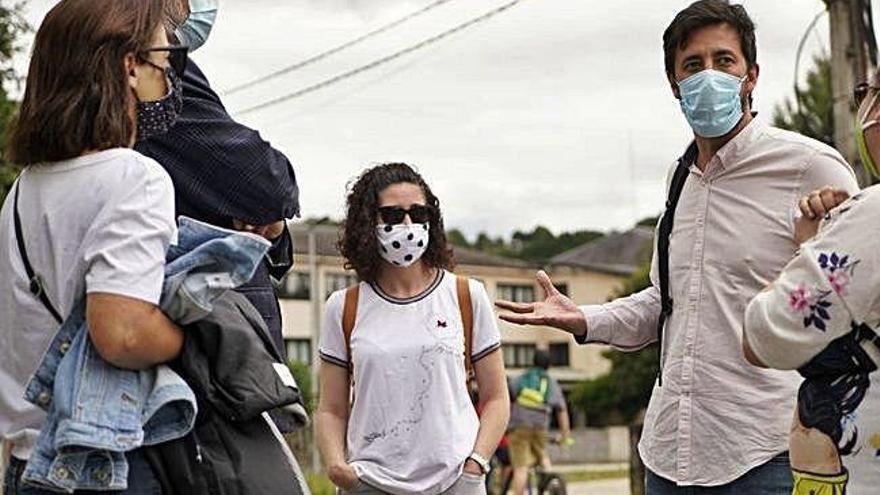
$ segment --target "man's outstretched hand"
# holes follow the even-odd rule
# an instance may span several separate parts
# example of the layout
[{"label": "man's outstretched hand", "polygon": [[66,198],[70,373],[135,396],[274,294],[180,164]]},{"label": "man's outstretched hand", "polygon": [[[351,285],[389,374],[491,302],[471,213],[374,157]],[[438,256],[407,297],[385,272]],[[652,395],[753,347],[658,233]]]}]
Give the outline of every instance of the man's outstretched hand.
[{"label": "man's outstretched hand", "polygon": [[587,323],[584,315],[573,301],[558,291],[547,274],[540,270],[535,278],[545,293],[545,300],[532,303],[519,303],[500,300],[495,303],[498,308],[505,310],[498,316],[503,320],[520,325],[531,325],[548,326],[563,330],[578,336],[585,335],[587,331]]}]

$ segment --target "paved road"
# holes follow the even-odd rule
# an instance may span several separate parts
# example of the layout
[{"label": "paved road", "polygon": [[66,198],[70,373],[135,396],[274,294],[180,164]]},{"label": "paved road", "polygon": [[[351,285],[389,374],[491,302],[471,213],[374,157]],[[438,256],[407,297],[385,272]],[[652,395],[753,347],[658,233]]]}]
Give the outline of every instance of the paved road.
[{"label": "paved road", "polygon": [[625,478],[598,481],[574,483],[568,485],[568,495],[630,495],[629,486],[629,480]]}]

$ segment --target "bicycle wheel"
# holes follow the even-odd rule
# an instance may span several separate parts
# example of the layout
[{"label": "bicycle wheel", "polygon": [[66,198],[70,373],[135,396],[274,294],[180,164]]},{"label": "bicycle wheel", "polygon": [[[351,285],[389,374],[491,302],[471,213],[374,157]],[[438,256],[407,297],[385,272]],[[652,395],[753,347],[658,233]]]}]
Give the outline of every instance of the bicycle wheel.
[{"label": "bicycle wheel", "polygon": [[545,474],[540,484],[538,494],[541,495],[567,495],[567,488],[565,480],[562,476],[555,474]]}]

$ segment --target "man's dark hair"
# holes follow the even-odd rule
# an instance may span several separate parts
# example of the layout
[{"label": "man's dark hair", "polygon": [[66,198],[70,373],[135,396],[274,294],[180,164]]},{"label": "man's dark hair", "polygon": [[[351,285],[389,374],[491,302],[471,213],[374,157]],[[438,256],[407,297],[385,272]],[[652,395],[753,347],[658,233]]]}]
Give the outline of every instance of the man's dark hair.
[{"label": "man's dark hair", "polygon": [[550,368],[551,362],[551,357],[549,352],[545,350],[541,349],[537,349],[534,353],[533,362],[533,366],[541,368],[545,370]]},{"label": "man's dark hair", "polygon": [[739,35],[741,48],[744,55],[749,69],[754,68],[757,64],[757,53],[755,31],[755,25],[742,5],[732,4],[727,0],[698,0],[677,14],[663,34],[663,43],[665,62],[665,69],[668,75],[672,76],[675,72],[675,59],[677,51],[686,47],[693,32],[705,27],[720,24],[728,24],[736,30]]}]

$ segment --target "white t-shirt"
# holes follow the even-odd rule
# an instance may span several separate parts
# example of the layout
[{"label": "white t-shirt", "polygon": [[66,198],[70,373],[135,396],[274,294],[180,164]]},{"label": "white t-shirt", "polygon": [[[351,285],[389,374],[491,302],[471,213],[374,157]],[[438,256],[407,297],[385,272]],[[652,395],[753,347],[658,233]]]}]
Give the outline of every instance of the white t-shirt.
[{"label": "white t-shirt", "polygon": [[[170,177],[155,161],[128,149],[113,149],[65,161],[29,166],[20,178],[19,210],[28,257],[35,271],[43,277],[49,299],[64,318],[87,293],[111,293],[158,304],[163,281],[165,253],[170,243],[176,239],[174,192]],[[14,192],[9,192],[0,214],[0,280],[5,285],[0,292],[0,438],[14,442],[14,456],[28,459],[45,414],[23,399],[24,389],[58,329],[58,325],[39,300],[30,293],[26,274],[16,242],[13,215]]]},{"label": "white t-shirt", "polygon": [[[783,369],[795,369],[805,364],[834,340],[852,332],[851,322],[865,323],[880,334],[880,186],[873,186],[861,192],[832,212],[822,224],[818,236],[805,244],[768,291],[759,294],[747,307],[745,329],[750,346],[761,361],[770,366]],[[875,494],[880,483],[880,370],[870,374],[871,384],[862,403],[851,417],[844,419],[846,438],[857,431],[857,443],[852,454],[842,459],[851,476],[847,493],[854,495]]]},{"label": "white t-shirt", "polygon": [[[464,463],[473,450],[479,427],[479,421],[467,392],[464,358],[464,336],[456,288],[456,277],[450,272],[440,271],[436,280],[424,293],[407,300],[394,299],[369,283],[361,283],[356,322],[351,339],[355,399],[348,423],[348,459],[362,481],[392,494],[438,494],[451,487],[459,477]],[[470,279],[470,289],[474,316],[472,357],[475,362],[500,348],[500,337],[492,305],[482,284]],[[333,292],[327,303],[320,346],[320,356],[327,362],[348,368],[349,362],[342,329],[342,319],[345,290]]]}]

